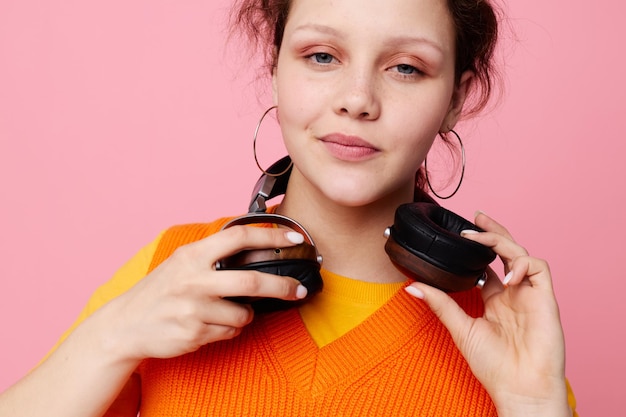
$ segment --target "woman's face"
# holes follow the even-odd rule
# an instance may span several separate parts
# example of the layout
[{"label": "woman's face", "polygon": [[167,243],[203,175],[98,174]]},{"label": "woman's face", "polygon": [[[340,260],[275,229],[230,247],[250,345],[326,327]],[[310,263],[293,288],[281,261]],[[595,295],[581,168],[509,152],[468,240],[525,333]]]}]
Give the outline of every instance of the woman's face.
[{"label": "woman's face", "polygon": [[351,206],[366,205],[394,194],[406,198],[412,196],[415,172],[422,163],[437,133],[453,127],[460,112],[469,75],[464,74],[459,85],[455,85],[454,62],[454,32],[452,20],[443,0],[293,0],[273,78],[274,97],[286,146],[295,164],[294,174],[300,181],[336,203]]}]

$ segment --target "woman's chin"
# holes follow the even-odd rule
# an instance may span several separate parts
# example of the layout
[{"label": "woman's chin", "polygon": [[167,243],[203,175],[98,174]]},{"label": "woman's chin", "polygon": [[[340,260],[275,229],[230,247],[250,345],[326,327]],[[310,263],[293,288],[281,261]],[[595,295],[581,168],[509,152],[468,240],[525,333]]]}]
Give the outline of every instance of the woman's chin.
[{"label": "woman's chin", "polygon": [[372,191],[360,186],[360,190],[355,187],[349,189],[333,188],[332,190],[322,191],[328,201],[337,206],[349,208],[356,208],[376,206],[383,202],[389,202],[390,200],[388,195],[384,195],[372,192]]}]

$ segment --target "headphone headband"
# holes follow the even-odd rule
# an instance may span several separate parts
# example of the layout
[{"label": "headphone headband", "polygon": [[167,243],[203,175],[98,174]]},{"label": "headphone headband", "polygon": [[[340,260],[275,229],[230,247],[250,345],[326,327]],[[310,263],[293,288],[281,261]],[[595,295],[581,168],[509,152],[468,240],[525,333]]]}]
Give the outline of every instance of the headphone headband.
[{"label": "headphone headband", "polygon": [[246,215],[235,218],[226,223],[222,228],[223,230],[232,226],[239,225],[260,224],[264,223],[279,224],[288,227],[301,234],[302,234],[306,242],[314,246],[315,245],[311,236],[302,225],[293,219],[279,214],[253,213],[249,213]]},{"label": "headphone headband", "polygon": [[[285,156],[268,168],[266,172],[261,175],[254,187],[248,210],[249,213],[264,213],[267,208],[265,202],[271,199],[286,192],[287,186],[292,169],[291,164],[291,157]],[[284,172],[280,175],[267,175],[270,174],[278,174]]]}]

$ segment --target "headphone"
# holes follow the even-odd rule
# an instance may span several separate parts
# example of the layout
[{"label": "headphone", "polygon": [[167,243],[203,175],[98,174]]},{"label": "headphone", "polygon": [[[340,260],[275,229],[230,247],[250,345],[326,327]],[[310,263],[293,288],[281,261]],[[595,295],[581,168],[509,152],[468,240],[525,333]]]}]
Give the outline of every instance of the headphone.
[{"label": "headphone", "polygon": [[[462,230],[484,231],[476,225],[439,205],[424,192],[416,193],[415,202],[401,205],[396,210],[393,224],[384,231],[386,239],[385,250],[394,265],[406,275],[417,281],[423,282],[447,292],[464,291],[484,284],[486,277],[486,268],[496,257],[495,252],[488,247],[460,236]],[[255,185],[247,214],[234,219],[223,225],[222,230],[237,225],[274,224],[288,227],[304,235],[304,242],[294,247],[246,250],[220,260],[216,264],[216,270],[255,270],[298,279],[309,291],[303,300],[291,301],[271,298],[229,297],[233,301],[251,304],[255,311],[274,311],[293,307],[304,303],[322,289],[323,283],[320,272],[322,261],[312,238],[302,225],[293,219],[282,215],[266,213],[266,201],[272,198],[285,193],[292,168],[291,157],[286,156],[271,166],[259,179]]]}]

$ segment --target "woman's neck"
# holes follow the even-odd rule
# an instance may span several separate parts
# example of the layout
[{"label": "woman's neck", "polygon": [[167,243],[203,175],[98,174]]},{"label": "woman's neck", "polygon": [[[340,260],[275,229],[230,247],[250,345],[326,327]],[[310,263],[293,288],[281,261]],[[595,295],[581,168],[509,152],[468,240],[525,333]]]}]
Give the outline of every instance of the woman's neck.
[{"label": "woman's neck", "polygon": [[396,193],[365,206],[351,207],[338,204],[324,197],[319,190],[290,181],[285,197],[276,212],[291,217],[302,224],[312,236],[319,251],[324,259],[323,268],[340,275],[369,282],[397,282],[407,280],[405,276],[393,266],[384,249],[385,241],[384,230],[392,224],[396,207],[405,202],[411,201],[412,193]]}]

